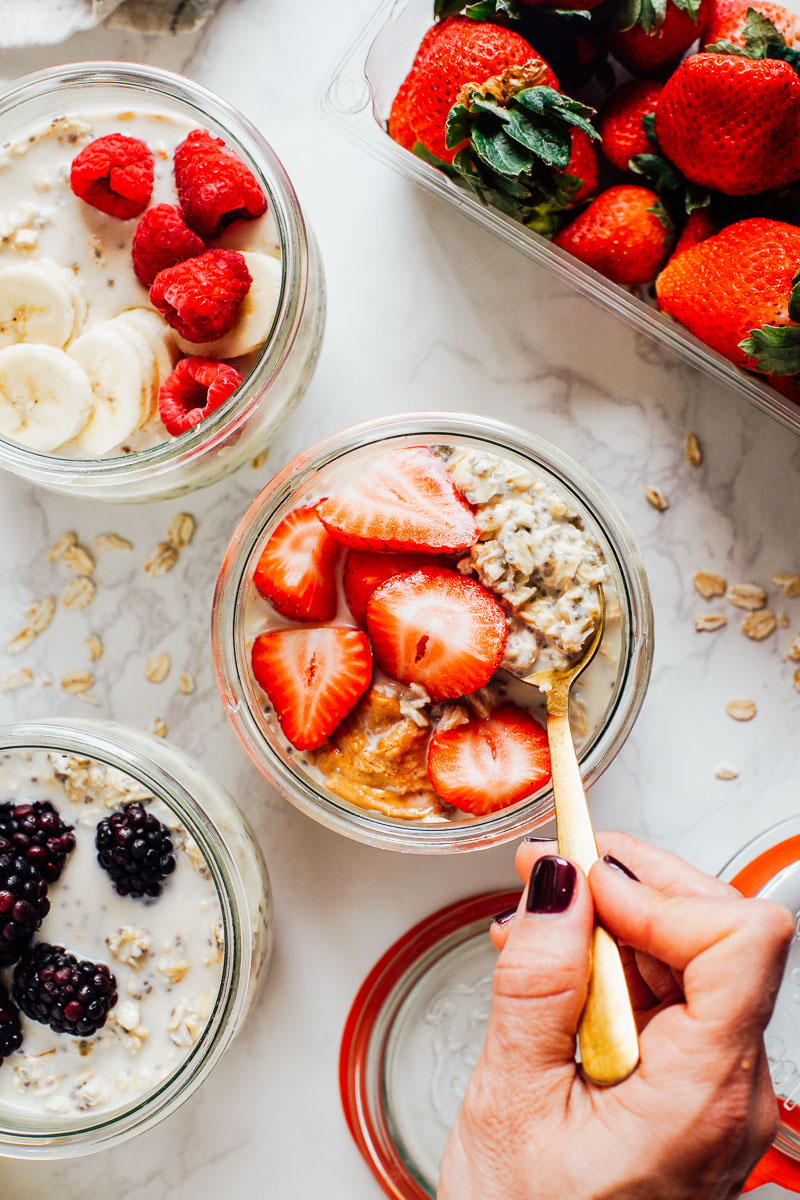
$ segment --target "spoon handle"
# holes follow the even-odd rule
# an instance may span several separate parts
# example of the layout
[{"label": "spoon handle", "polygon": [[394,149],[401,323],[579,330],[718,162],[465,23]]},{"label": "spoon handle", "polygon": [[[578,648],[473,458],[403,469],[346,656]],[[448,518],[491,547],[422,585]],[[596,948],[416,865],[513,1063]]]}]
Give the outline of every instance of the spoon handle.
[{"label": "spoon handle", "polygon": [[[580,1021],[578,1035],[583,1070],[589,1079],[598,1084],[611,1085],[621,1082],[632,1073],[639,1061],[639,1048],[636,1026],[624,971],[616,942],[601,926],[594,926],[592,966],[586,1003]],[[559,852],[576,863],[586,874],[599,857],[566,710],[551,712],[548,705],[547,725],[551,756],[553,786],[557,819]],[[567,708],[557,702],[552,706],[558,710]]]}]

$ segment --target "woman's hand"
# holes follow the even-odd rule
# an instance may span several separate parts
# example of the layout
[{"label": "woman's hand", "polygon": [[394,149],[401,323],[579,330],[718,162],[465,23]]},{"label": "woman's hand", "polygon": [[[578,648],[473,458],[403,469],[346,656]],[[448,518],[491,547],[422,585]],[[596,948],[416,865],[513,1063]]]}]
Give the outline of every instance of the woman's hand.
[{"label": "woman's hand", "polygon": [[[671,855],[622,834],[600,834],[600,853],[617,861],[596,863],[588,878],[556,853],[555,843],[522,843],[516,861],[522,879],[531,879],[516,912],[491,927],[499,951],[487,1039],[449,1139],[441,1167],[438,1200],[726,1200],[738,1196],[749,1172],[775,1136],[777,1110],[763,1045],[763,1032],[771,1013],[794,928],[792,914],[772,901],[742,899],[734,890]],[[576,1032],[586,993],[594,912],[621,945],[641,1035],[641,1064],[631,1078],[605,1090],[586,1082],[574,1060]]]}]

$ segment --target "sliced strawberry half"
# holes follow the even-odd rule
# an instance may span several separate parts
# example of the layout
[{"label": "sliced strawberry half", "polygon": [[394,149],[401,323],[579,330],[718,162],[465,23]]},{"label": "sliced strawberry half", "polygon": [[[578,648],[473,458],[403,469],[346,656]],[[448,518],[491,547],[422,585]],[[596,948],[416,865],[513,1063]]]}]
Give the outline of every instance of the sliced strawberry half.
[{"label": "sliced strawberry half", "polygon": [[371,652],[366,635],[358,630],[330,627],[271,630],[258,636],[252,648],[252,667],[257,682],[268,696],[284,734],[298,750],[314,749],[321,745],[350,711],[370,683],[372,672]]},{"label": "sliced strawberry half", "polygon": [[258,590],[282,614],[303,620],[328,621],[334,617],[337,608],[336,561],[341,547],[320,522],[313,505],[295,508],[274,530],[262,554],[254,574],[254,583]]},{"label": "sliced strawberry half", "polygon": [[478,528],[471,510],[455,486],[442,460],[427,447],[409,447],[389,451],[377,457],[351,482],[317,505],[317,512],[322,522],[336,538],[359,549],[456,553],[466,550],[478,540]]},{"label": "sliced strawberry half", "polygon": [[343,578],[345,597],[353,617],[361,624],[366,625],[368,601],[378,585],[395,576],[428,566],[452,567],[452,561],[443,556],[433,556],[418,552],[396,554],[352,549],[347,552],[344,565]]},{"label": "sliced strawberry half", "polygon": [[467,695],[483,687],[501,663],[507,639],[507,626],[502,607],[481,584],[454,571],[435,567],[428,567],[389,579],[375,590],[368,603],[367,624],[376,662],[386,674],[406,684],[420,683],[434,701]]},{"label": "sliced strawberry half", "polygon": [[540,790],[551,779],[551,764],[547,733],[543,726],[526,711],[511,703],[506,703],[497,708],[488,718],[473,718],[467,723],[433,734],[428,749],[428,774],[435,792],[443,801],[474,815],[483,815],[509,806]]}]

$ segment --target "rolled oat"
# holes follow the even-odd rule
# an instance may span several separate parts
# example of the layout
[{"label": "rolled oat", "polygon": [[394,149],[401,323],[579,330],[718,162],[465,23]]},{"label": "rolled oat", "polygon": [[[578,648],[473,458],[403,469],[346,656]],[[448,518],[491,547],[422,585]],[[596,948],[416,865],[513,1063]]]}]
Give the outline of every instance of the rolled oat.
[{"label": "rolled oat", "polygon": [[104,648],[101,640],[99,636],[95,634],[91,634],[85,639],[89,654],[90,660],[93,662],[97,661],[102,657]]},{"label": "rolled oat", "polygon": [[192,540],[196,526],[195,520],[189,513],[180,513],[175,516],[170,524],[167,534],[167,543],[178,550],[188,545]]},{"label": "rolled oat", "polygon": [[741,609],[752,611],[756,611],[765,607],[767,598],[765,589],[756,584],[735,584],[729,589],[727,595],[728,602]]},{"label": "rolled oat", "polygon": [[192,694],[195,690],[196,686],[194,676],[189,673],[182,673],[179,678],[179,689],[182,694],[187,695]]},{"label": "rolled oat", "polygon": [[76,611],[86,607],[93,601],[96,591],[96,586],[93,580],[87,576],[78,576],[68,584],[61,596],[61,603],[64,608],[70,611]]},{"label": "rolled oat", "polygon": [[696,632],[713,632],[725,627],[727,623],[727,619],[724,614],[714,613],[697,613],[694,619],[694,624]]},{"label": "rolled oat", "polygon": [[152,549],[145,562],[144,570],[151,577],[159,577],[172,569],[177,561],[178,553],[174,546],[165,541],[159,543]]},{"label": "rolled oat", "polygon": [[741,627],[743,634],[753,640],[763,640],[772,634],[777,626],[777,620],[773,613],[765,609],[751,612],[743,619]]},{"label": "rolled oat", "polygon": [[105,533],[97,535],[95,539],[95,545],[98,550],[120,550],[129,551],[133,549],[133,543],[121,536],[113,533]]},{"label": "rolled oat", "polygon": [[693,586],[698,593],[706,599],[724,595],[727,588],[727,581],[721,576],[714,573],[703,571],[698,571],[693,578]]},{"label": "rolled oat", "polygon": [[703,459],[703,452],[701,444],[695,433],[690,432],[686,435],[685,444],[685,453],[686,459],[690,466],[697,468],[702,465]]},{"label": "rolled oat", "polygon": [[78,694],[87,692],[94,685],[95,681],[94,675],[90,671],[73,670],[63,676],[61,682],[61,687],[70,694]]},{"label": "rolled oat", "polygon": [[171,658],[168,652],[161,652],[151,657],[147,662],[145,668],[145,677],[147,681],[156,684],[160,684],[166,679],[170,672],[171,668]]},{"label": "rolled oat", "polygon": [[0,691],[7,692],[19,690],[29,686],[33,684],[34,680],[33,672],[27,668],[23,668],[7,673],[0,681]]},{"label": "rolled oat", "polygon": [[63,557],[66,553],[77,545],[77,535],[73,532],[69,532],[60,537],[51,547],[47,553],[47,560],[52,563]]},{"label": "rolled oat", "polygon": [[650,505],[659,511],[666,511],[669,507],[669,501],[666,495],[660,489],[653,485],[646,485],[644,489],[644,495]]},{"label": "rolled oat", "polygon": [[755,703],[752,700],[744,698],[730,700],[726,706],[726,710],[729,716],[738,721],[748,721],[754,718],[757,711]]},{"label": "rolled oat", "polygon": [[715,771],[715,776],[717,779],[729,781],[738,778],[739,773],[736,767],[729,764],[720,764]]},{"label": "rolled oat", "polygon": [[800,574],[795,574],[784,572],[779,572],[772,575],[772,582],[782,590],[785,596],[792,598],[800,597]]}]

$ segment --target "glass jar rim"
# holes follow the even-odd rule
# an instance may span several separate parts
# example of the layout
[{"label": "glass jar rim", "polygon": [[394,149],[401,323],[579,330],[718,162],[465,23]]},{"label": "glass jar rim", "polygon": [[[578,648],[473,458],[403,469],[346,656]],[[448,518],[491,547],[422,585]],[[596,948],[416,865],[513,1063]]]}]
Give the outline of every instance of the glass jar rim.
[{"label": "glass jar rim", "polygon": [[17,79],[0,94],[0,121],[20,105],[78,86],[134,87],[155,96],[160,95],[196,111],[204,126],[223,133],[252,170],[266,193],[280,242],[282,275],[279,301],[270,335],[242,384],[218,409],[186,433],[130,454],[111,458],[75,459],[41,453],[0,438],[0,466],[21,473],[34,467],[42,479],[55,483],[75,476],[111,483],[122,478],[128,481],[188,464],[229,440],[246,422],[264,394],[280,375],[297,338],[306,304],[308,281],[308,235],[296,194],[283,165],[268,142],[252,122],[219,95],[179,73],[143,64],[105,60],[90,60],[43,69]]},{"label": "glass jar rim", "polygon": [[[0,754],[38,750],[79,755],[116,769],[138,782],[176,814],[200,850],[215,887],[223,919],[224,943],[222,971],[214,1007],[199,1039],[179,1065],[162,1081],[127,1104],[87,1118],[86,1122],[45,1128],[43,1122],[33,1122],[30,1129],[7,1128],[0,1113],[0,1157],[60,1158],[78,1155],[126,1140],[152,1127],[180,1105],[203,1081],[221,1056],[244,1003],[244,988],[252,947],[252,929],[243,915],[248,911],[247,900],[236,862],[217,826],[194,797],[160,762],[127,744],[125,726],[102,720],[80,721],[65,719],[29,721],[0,726]],[[164,748],[150,735],[135,730],[138,743],[152,747],[156,755]],[[169,746],[169,755],[190,762],[183,752]]]},{"label": "glass jar rim", "polygon": [[[619,510],[602,488],[577,462],[547,441],[519,428],[481,416],[447,411],[419,411],[362,422],[323,439],[293,459],[262,490],[247,509],[231,539],[219,573],[212,612],[212,654],[217,683],[229,720],[251,760],[300,810],[332,829],[361,842],[401,851],[421,853],[460,852],[485,848],[518,837],[549,820],[555,814],[551,790],[529,803],[496,813],[484,822],[454,822],[446,826],[400,827],[381,820],[371,813],[354,813],[333,802],[281,761],[261,733],[249,703],[240,615],[246,599],[248,563],[271,516],[292,498],[295,488],[326,466],[353,451],[381,442],[450,436],[492,443],[493,448],[523,459],[548,476],[589,515],[610,548],[626,592],[619,605],[627,609],[628,649],[624,678],[617,690],[616,701],[580,761],[586,785],[598,779],[626,740],[643,702],[652,665],[653,613],[644,565],[638,548]],[[613,731],[607,746],[603,744],[609,729]]]}]

